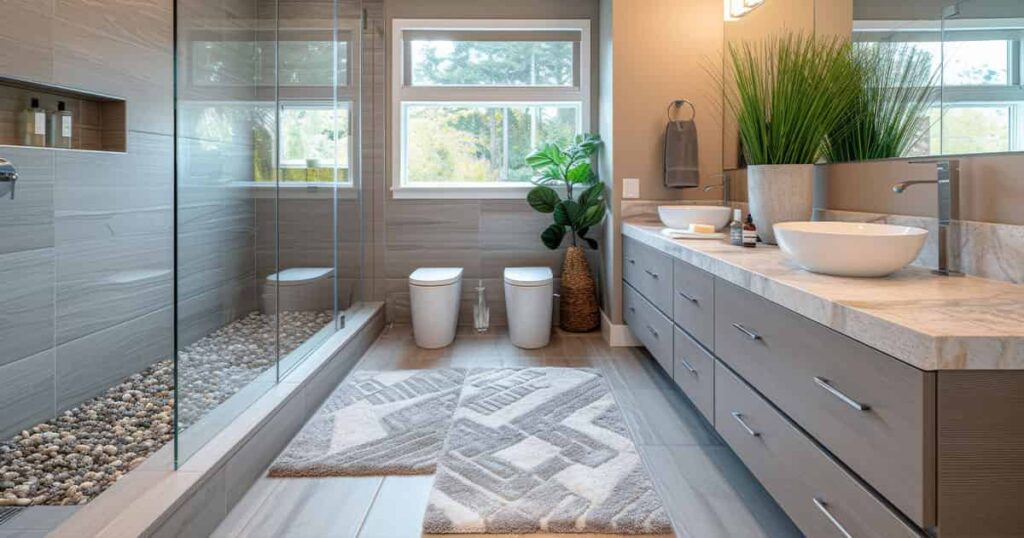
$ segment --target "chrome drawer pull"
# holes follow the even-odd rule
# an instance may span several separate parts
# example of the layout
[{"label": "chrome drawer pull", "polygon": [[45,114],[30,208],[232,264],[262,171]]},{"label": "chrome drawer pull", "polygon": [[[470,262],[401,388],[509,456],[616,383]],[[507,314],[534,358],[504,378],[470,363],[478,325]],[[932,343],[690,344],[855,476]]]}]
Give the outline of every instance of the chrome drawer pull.
[{"label": "chrome drawer pull", "polygon": [[656,338],[659,338],[659,335],[657,331],[649,325],[647,325],[647,328],[650,333]]},{"label": "chrome drawer pull", "polygon": [[682,291],[677,291],[678,295],[682,297],[684,299],[694,304],[699,304],[699,300],[689,295]]},{"label": "chrome drawer pull", "polygon": [[731,414],[746,432],[750,435],[754,437],[760,437],[760,433],[755,431],[745,422],[741,413],[736,412],[732,412]]},{"label": "chrome drawer pull", "polygon": [[826,502],[817,498],[812,498],[815,505],[842,534],[846,538],[853,538],[853,537],[830,511]]},{"label": "chrome drawer pull", "polygon": [[689,363],[684,359],[680,357],[678,360],[690,374],[695,375],[699,373],[692,367],[693,366]]},{"label": "chrome drawer pull", "polygon": [[758,334],[748,329],[742,325],[738,323],[733,323],[733,327],[740,331],[746,335],[753,340],[761,340],[761,336]]},{"label": "chrome drawer pull", "polygon": [[855,409],[862,411],[867,411],[871,409],[870,406],[861,403],[843,393],[833,386],[828,380],[816,376],[813,379],[816,384],[837,398]]},{"label": "chrome drawer pull", "polygon": [[650,276],[655,279],[659,279],[659,275],[651,270],[650,269],[646,269],[645,272]]}]

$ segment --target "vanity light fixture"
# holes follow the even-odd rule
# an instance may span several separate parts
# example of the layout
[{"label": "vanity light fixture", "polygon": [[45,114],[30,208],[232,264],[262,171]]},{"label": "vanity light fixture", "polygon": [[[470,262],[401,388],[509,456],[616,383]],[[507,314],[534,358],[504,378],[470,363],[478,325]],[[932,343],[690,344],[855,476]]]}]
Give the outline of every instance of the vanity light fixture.
[{"label": "vanity light fixture", "polygon": [[726,0],[726,20],[733,20],[742,17],[756,8],[763,4],[765,0]]}]

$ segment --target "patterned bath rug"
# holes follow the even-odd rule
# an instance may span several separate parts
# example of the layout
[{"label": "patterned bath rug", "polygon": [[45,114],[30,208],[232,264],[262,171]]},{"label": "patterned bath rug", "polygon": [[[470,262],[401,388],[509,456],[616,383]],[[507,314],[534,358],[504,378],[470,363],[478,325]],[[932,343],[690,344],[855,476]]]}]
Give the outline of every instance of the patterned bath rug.
[{"label": "patterned bath rug", "polygon": [[595,370],[568,368],[472,370],[467,375],[460,400],[438,467],[424,522],[424,534],[507,534],[530,533],[648,534],[671,535],[673,531],[665,509],[642,462],[618,408],[603,378]]},{"label": "patterned bath rug", "polygon": [[269,472],[270,477],[317,477],[340,476],[415,475],[433,473],[456,407],[466,371],[459,369],[431,369],[433,370],[361,371],[354,373],[334,391],[273,464]]}]

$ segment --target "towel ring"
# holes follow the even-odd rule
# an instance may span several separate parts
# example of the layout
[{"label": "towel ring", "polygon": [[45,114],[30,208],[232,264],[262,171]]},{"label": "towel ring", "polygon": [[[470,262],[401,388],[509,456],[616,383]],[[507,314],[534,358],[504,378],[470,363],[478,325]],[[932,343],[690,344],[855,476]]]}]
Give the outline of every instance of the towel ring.
[{"label": "towel ring", "polygon": [[685,105],[689,105],[691,116],[688,121],[694,121],[696,114],[695,106],[689,101],[682,99],[678,99],[670,103],[667,110],[667,116],[669,121],[672,122],[681,121],[674,118],[674,113]]}]

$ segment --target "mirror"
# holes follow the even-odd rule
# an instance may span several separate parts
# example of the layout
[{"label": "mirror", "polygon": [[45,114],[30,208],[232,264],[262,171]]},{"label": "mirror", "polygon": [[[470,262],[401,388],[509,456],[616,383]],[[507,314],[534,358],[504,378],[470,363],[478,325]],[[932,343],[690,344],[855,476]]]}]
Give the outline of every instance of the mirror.
[{"label": "mirror", "polygon": [[[1024,151],[1024,0],[765,0],[761,3],[744,0],[724,0],[725,42],[724,84],[730,83],[728,50],[730,46],[791,32],[814,32],[819,36],[852,36],[855,50],[878,49],[899,57],[910,55],[927,64],[931,77],[927,79],[906,77],[933,88],[928,92],[919,92],[916,96],[926,101],[913,115],[918,118],[913,142],[900,150],[900,155],[862,156],[835,160],[865,160],[869,159],[1016,152]],[[735,122],[727,111],[724,120],[724,170],[744,168]]]}]

